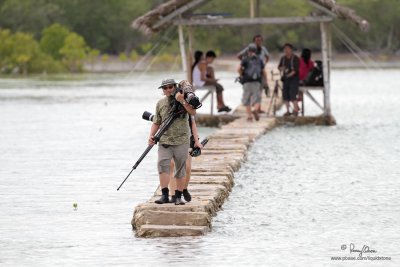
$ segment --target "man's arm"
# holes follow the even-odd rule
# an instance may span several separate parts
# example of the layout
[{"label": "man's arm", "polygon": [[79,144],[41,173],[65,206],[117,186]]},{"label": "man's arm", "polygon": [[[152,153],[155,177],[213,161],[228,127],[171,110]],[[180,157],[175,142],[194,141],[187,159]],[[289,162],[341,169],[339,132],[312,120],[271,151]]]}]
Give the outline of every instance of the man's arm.
[{"label": "man's arm", "polygon": [[191,130],[192,128],[192,132],[194,139],[195,143],[195,147],[203,148],[203,146],[200,141],[199,139],[199,135],[198,132],[197,127],[194,116],[191,119],[192,125]]},{"label": "man's arm", "polygon": [[264,55],[265,60],[265,64],[267,64],[269,60],[269,53],[266,47],[263,46],[262,48]]},{"label": "man's arm", "polygon": [[199,68],[201,73],[201,80],[205,82],[208,82],[214,84],[216,83],[216,80],[213,78],[208,78],[207,75],[207,64],[204,62],[203,62],[199,64]]},{"label": "man's arm", "polygon": [[178,92],[175,97],[177,101],[179,101],[185,109],[190,115],[194,115],[196,114],[196,110],[192,108],[192,106],[184,100],[184,94],[180,93],[181,92]]},{"label": "man's arm", "polygon": [[244,62],[242,61],[239,65],[237,70],[239,74],[239,76],[242,76],[243,74]]},{"label": "man's arm", "polygon": [[240,60],[242,60],[244,55],[247,53],[247,47],[244,48],[244,49],[240,51],[237,55],[237,58]]}]

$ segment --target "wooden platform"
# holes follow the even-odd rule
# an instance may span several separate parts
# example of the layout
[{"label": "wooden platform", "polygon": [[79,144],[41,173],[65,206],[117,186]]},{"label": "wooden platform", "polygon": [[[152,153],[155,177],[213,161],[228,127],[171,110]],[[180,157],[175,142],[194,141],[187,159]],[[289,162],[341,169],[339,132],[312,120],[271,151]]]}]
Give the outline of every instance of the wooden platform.
[{"label": "wooden platform", "polygon": [[[234,174],[246,159],[247,152],[252,143],[259,137],[279,124],[277,119],[272,117],[268,118],[266,114],[262,114],[260,121],[247,122],[244,107],[238,107],[233,114],[234,120],[224,125],[209,137],[209,142],[202,152],[202,156],[192,159],[192,174],[189,186],[189,190],[192,196],[192,201],[183,205],[176,206],[172,204],[155,204],[154,201],[160,197],[161,193],[159,188],[149,201],[138,205],[135,209],[131,223],[138,237],[163,237],[194,236],[203,235],[210,231],[212,226],[212,218],[222,206],[229,194],[234,184]],[[263,109],[268,110],[270,99],[263,97]]]}]

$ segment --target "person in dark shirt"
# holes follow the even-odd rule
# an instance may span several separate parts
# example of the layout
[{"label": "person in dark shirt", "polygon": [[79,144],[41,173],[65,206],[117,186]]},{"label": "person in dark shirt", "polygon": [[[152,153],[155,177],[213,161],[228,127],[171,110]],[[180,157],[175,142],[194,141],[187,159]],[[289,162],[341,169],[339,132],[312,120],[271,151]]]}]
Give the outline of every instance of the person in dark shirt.
[{"label": "person in dark shirt", "polygon": [[284,55],[280,60],[278,68],[281,74],[281,78],[283,82],[283,99],[286,106],[287,111],[283,116],[287,116],[291,115],[290,110],[290,101],[294,105],[293,116],[298,116],[299,108],[297,100],[297,96],[299,89],[299,69],[300,61],[298,56],[293,53],[293,46],[287,42],[283,47]]}]

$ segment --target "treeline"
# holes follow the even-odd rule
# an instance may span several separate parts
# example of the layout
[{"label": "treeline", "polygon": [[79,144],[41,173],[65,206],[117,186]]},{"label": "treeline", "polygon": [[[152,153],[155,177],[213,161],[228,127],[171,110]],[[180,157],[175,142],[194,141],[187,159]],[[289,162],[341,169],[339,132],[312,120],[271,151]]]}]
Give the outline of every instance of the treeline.
[{"label": "treeline", "polygon": [[[81,0],[0,0],[0,60],[2,72],[9,72],[17,69],[19,72],[40,71],[44,69],[56,71],[66,69],[79,72],[83,60],[90,60],[100,54],[109,54],[118,55],[122,58],[134,58],[149,51],[157,42],[161,43],[165,55],[178,53],[177,36],[176,31],[168,35],[164,32],[148,37],[131,28],[132,20],[165,1],[159,0],[99,0],[95,1]],[[282,25],[251,27],[199,27],[194,29],[194,45],[196,49],[213,49],[227,54],[236,52],[249,42],[254,34],[261,33],[269,50],[274,51],[278,50],[284,42],[292,42],[298,47],[308,47],[314,50],[320,50],[320,33],[318,24],[308,24],[306,25]],[[350,7],[370,22],[371,26],[369,33],[362,33],[353,25],[339,20],[335,21],[335,27],[350,37],[362,49],[374,52],[394,53],[400,47],[400,28],[396,27],[400,20],[400,1],[394,0],[367,1],[363,0],[337,0],[337,3]],[[256,11],[258,16],[297,16],[308,15],[316,10],[305,0],[260,0],[260,9]],[[229,17],[249,17],[249,1],[229,0],[215,0],[209,2],[193,13],[223,13]],[[341,37],[333,33],[334,48],[341,53],[348,49],[342,42]],[[154,53],[160,53],[159,49],[154,49]]]}]

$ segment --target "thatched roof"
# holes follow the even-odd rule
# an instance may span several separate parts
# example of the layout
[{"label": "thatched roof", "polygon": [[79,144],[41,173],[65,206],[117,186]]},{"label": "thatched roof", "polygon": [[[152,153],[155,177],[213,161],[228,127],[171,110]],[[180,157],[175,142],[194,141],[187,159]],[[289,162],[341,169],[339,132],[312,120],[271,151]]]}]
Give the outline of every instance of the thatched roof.
[{"label": "thatched roof", "polygon": [[[156,7],[137,19],[132,23],[132,27],[138,29],[144,33],[148,34],[157,32],[168,27],[178,17],[183,17],[191,11],[212,0],[171,0]],[[354,10],[337,4],[335,0],[309,0],[310,3],[323,13],[334,18],[338,18],[346,20],[356,24],[361,30],[366,31],[369,27],[369,23],[364,19],[356,14]]]}]

